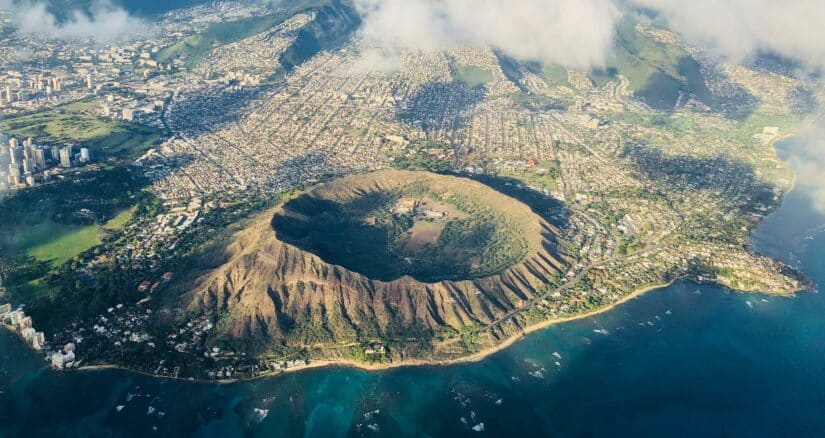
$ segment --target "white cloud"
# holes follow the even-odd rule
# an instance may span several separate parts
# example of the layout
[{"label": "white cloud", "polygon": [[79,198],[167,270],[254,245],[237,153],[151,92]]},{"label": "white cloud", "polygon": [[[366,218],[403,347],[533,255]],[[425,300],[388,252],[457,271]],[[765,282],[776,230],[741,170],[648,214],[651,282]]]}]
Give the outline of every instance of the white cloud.
[{"label": "white cloud", "polygon": [[734,61],[741,61],[761,51],[770,51],[806,63],[808,67],[825,68],[825,3],[821,0],[632,0],[635,4],[660,11],[673,29],[701,47],[706,47]]},{"label": "white cloud", "polygon": [[584,69],[603,65],[613,45],[614,27],[621,14],[612,0],[354,0],[363,18],[362,35],[368,45],[377,46],[389,52],[408,50],[437,51],[462,46],[490,46],[518,59],[558,63],[567,67]]},{"label": "white cloud", "polygon": [[825,112],[821,112],[813,117],[813,128],[800,134],[793,142],[793,153],[788,160],[795,171],[797,179],[797,188],[808,196],[812,206],[819,212],[825,215]]},{"label": "white cloud", "polygon": [[49,38],[68,39],[93,39],[99,42],[108,42],[124,39],[138,35],[144,35],[150,31],[150,26],[142,20],[132,16],[122,8],[114,6],[107,0],[100,0],[92,3],[89,13],[79,10],[70,11],[66,20],[60,21],[49,11],[44,3],[27,3],[12,7],[13,23],[21,33]]}]

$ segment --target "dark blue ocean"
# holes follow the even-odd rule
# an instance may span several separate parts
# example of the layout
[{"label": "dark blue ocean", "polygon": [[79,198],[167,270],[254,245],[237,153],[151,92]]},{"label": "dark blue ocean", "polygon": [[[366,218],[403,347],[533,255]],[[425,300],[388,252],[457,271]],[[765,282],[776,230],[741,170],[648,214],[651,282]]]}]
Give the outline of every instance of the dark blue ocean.
[{"label": "dark blue ocean", "polygon": [[[604,315],[548,328],[481,362],[447,367],[406,368],[372,373],[349,369],[314,370],[258,381],[224,385],[191,383],[152,378],[121,371],[58,373],[51,371],[12,335],[0,332],[0,436],[262,436],[568,436],[585,437],[616,436],[825,436],[825,295],[805,292],[794,298],[732,293],[723,289],[683,282],[638,298]],[[825,181],[800,179],[780,210],[767,219],[752,237],[756,249],[798,265],[819,284],[825,284],[825,234],[821,233],[825,215],[814,208],[813,197]],[[795,166],[810,162],[795,142],[785,142],[780,147],[782,156]],[[593,331],[604,328],[607,336]]]}]

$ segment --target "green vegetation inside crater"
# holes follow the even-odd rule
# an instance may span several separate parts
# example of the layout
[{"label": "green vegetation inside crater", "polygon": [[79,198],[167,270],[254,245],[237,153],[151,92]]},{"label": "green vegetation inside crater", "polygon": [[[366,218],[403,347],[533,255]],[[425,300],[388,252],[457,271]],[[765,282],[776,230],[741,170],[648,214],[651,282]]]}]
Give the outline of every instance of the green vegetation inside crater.
[{"label": "green vegetation inside crater", "polygon": [[273,226],[281,240],[318,255],[326,261],[379,280],[390,281],[408,274],[420,281],[429,282],[485,277],[500,272],[519,261],[527,253],[527,242],[520,236],[521,231],[500,212],[485,204],[485,200],[454,194],[444,197],[422,184],[411,184],[394,190],[365,193],[344,202],[333,201],[308,194],[286,203],[283,210],[273,218]]}]

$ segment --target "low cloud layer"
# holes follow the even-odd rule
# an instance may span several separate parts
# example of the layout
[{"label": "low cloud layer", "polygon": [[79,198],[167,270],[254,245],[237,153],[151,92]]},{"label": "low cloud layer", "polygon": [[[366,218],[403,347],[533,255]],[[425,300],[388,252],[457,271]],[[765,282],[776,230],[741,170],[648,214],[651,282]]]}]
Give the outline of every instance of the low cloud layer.
[{"label": "low cloud layer", "polygon": [[611,0],[354,0],[364,20],[362,34],[367,44],[380,47],[391,53],[406,50],[436,51],[462,46],[489,46],[517,59],[555,63],[572,68],[586,69],[603,65],[612,48],[615,24],[621,14]]},{"label": "low cloud layer", "polygon": [[825,4],[820,0],[632,0],[635,4],[658,11],[665,17],[672,28],[693,42],[733,61],[741,61],[762,51],[771,52],[800,61],[812,68],[825,68]]},{"label": "low cloud layer", "polygon": [[47,8],[46,4],[41,2],[12,5],[11,0],[0,0],[0,8],[11,10],[13,23],[21,33],[47,38],[68,39],[93,39],[99,42],[109,42],[123,39],[138,35],[144,35],[150,30],[150,26],[142,20],[132,16],[122,8],[114,6],[107,0],[93,2],[88,13],[79,9],[69,12],[65,21],[58,20]]},{"label": "low cloud layer", "polygon": [[793,143],[794,152],[789,159],[797,177],[797,188],[810,197],[811,205],[825,217],[825,111],[821,111],[814,119],[813,129],[801,134]]}]

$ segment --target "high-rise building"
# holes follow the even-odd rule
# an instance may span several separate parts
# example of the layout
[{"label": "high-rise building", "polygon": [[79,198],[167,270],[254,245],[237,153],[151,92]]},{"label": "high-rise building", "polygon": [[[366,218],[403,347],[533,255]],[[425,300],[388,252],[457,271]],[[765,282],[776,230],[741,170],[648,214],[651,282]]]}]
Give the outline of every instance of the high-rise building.
[{"label": "high-rise building", "polygon": [[9,168],[9,181],[10,185],[15,186],[19,185],[20,183],[20,172],[17,166],[12,164],[11,164]]},{"label": "high-rise building", "polygon": [[88,148],[84,147],[80,149],[80,162],[85,163],[90,161],[90,152]]},{"label": "high-rise building", "polygon": [[5,89],[5,98],[6,102],[12,102],[12,97],[13,99],[11,88],[10,86],[6,86]]},{"label": "high-rise building", "polygon": [[11,138],[10,143],[9,153],[11,162],[19,166],[21,162],[24,158],[22,149],[17,147],[16,140]]},{"label": "high-rise building", "polygon": [[34,149],[34,160],[35,168],[40,169],[44,169],[46,166],[46,152],[42,147],[38,147]]},{"label": "high-rise building", "polygon": [[72,164],[71,165],[72,146],[67,146],[59,150],[61,151],[59,152],[60,160],[60,166],[66,168],[70,168]]},{"label": "high-rise building", "polygon": [[51,154],[51,156],[52,160],[59,161],[59,149],[57,146],[53,146],[50,148]]}]

